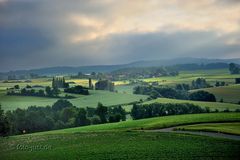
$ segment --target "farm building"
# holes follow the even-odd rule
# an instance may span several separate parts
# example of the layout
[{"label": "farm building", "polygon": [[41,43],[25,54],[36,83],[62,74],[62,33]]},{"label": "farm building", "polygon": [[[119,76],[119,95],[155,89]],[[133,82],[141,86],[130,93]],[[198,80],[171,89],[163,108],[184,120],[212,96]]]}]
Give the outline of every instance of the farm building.
[{"label": "farm building", "polygon": [[96,90],[107,90],[113,92],[114,90],[114,83],[113,83],[109,80],[98,80],[100,81],[96,82],[95,87]]}]

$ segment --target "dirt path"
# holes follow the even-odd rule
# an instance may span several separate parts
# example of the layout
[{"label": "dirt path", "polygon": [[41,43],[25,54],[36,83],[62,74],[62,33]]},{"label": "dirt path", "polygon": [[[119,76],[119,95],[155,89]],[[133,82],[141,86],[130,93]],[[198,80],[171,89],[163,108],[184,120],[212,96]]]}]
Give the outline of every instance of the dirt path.
[{"label": "dirt path", "polygon": [[236,140],[240,140],[240,136],[236,135],[227,134],[223,133],[210,132],[200,131],[185,131],[175,130],[177,131],[173,130],[177,127],[171,127],[169,128],[160,129],[152,130],[145,130],[145,132],[165,132],[180,133],[184,133],[198,135],[208,136],[213,137],[224,138]]}]

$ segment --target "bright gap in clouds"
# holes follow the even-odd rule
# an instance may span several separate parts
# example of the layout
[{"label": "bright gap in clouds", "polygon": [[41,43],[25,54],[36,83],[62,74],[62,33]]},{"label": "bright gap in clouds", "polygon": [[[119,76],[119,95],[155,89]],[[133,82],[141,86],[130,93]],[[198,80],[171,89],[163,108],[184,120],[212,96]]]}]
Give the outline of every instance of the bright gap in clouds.
[{"label": "bright gap in clouds", "polygon": [[203,0],[199,1],[185,0],[180,1],[176,0],[164,1],[154,0],[144,1],[146,0],[132,1],[123,0],[119,1],[112,0],[68,1],[59,0],[57,1],[32,1],[28,0],[20,1],[6,1],[0,0],[0,24],[1,70],[33,68],[50,66],[75,65],[110,64],[125,63],[138,60],[149,59],[156,59],[182,57],[197,57],[220,58],[240,57],[240,5],[239,1],[233,0]]}]

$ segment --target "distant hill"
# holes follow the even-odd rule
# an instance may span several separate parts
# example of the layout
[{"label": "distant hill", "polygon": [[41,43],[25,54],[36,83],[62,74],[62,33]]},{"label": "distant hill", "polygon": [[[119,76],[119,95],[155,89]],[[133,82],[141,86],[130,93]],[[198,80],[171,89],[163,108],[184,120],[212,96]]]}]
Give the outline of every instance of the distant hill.
[{"label": "distant hill", "polygon": [[[199,64],[197,65],[204,64],[202,65],[211,64],[215,64],[216,69],[217,68],[225,68],[227,67],[229,63],[233,63],[240,64],[240,58],[238,59],[214,59],[194,58],[190,58],[186,57],[184,58],[180,58],[161,60],[136,61],[136,62],[131,63],[127,64],[113,65],[103,65],[85,66],[81,66],[75,67],[65,66],[53,67],[36,69],[26,70],[22,70],[12,71],[4,73],[0,73],[1,76],[6,75],[19,75],[28,74],[32,73],[40,75],[58,75],[66,74],[64,75],[76,74],[79,72],[85,73],[98,72],[111,72],[120,69],[124,68],[137,67],[147,67],[168,66],[176,66],[184,68],[186,70],[187,66],[190,66],[194,64]],[[213,66],[215,65],[210,65]]]},{"label": "distant hill", "polygon": [[214,59],[196,58],[192,58],[186,57],[184,58],[177,58],[173,59],[159,60],[141,61],[139,61],[128,64],[129,68],[130,66],[137,67],[144,67],[161,66],[169,66],[181,64],[202,64],[219,63],[233,63],[240,64],[240,58],[232,59]]}]

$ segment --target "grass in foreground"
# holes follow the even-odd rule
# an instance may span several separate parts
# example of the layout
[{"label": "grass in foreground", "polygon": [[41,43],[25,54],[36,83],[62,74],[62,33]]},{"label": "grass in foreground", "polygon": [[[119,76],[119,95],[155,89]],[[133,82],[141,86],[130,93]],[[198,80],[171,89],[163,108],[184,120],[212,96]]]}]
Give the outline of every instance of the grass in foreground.
[{"label": "grass in foreground", "polygon": [[229,134],[240,135],[240,123],[238,122],[236,123],[215,123],[203,124],[189,125],[185,126],[177,127],[178,130],[182,130],[197,131],[201,131],[216,132],[225,133]]},{"label": "grass in foreground", "polygon": [[[22,159],[26,160],[31,159],[85,159],[94,160],[117,159],[136,159],[140,160],[153,159],[205,159],[203,160],[212,159],[238,159],[239,157],[240,142],[231,140],[221,139],[208,137],[193,135],[170,133],[155,133],[133,132],[103,132],[99,133],[88,133],[66,134],[25,136],[5,138],[0,138],[0,150],[1,160],[12,159],[20,160]],[[42,149],[33,149],[31,152],[31,149],[37,146],[47,146]]]},{"label": "grass in foreground", "polygon": [[29,134],[18,136],[13,136],[6,138],[0,138],[0,154],[2,160],[9,159],[25,160],[32,159],[104,159],[172,159],[239,159],[240,142],[232,140],[193,135],[173,133],[158,133],[134,131],[129,131],[131,130],[144,128],[145,129],[161,128],[194,123],[219,122],[240,122],[240,113],[210,113],[208,114],[201,114],[183,115],[160,117],[146,119],[108,124],[96,125],[52,131]]},{"label": "grass in foreground", "polygon": [[222,110],[228,109],[232,111],[235,111],[236,109],[240,109],[240,105],[236,104],[227,103],[213,102],[207,102],[197,101],[185,100],[181,100],[166,98],[157,98],[159,99],[155,99],[150,101],[148,101],[143,104],[160,103],[189,103],[193,104],[198,105],[201,107],[206,108],[204,107],[209,107],[211,111],[215,111],[213,110],[218,109],[220,111],[224,111]]}]

